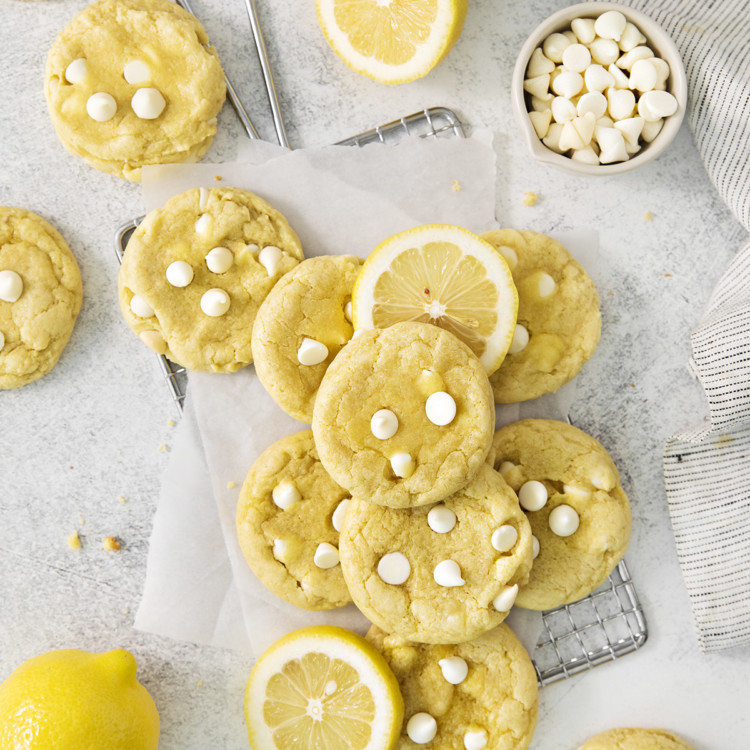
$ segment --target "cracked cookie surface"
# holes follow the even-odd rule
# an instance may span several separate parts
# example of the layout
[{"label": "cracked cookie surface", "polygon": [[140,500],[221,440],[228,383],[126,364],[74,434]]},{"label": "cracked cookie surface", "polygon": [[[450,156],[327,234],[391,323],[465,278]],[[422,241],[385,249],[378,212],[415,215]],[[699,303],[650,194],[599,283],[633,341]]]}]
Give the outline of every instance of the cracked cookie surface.
[{"label": "cracked cookie surface", "polygon": [[[373,625],[366,636],[384,655],[399,682],[405,705],[405,719],[401,737],[396,747],[405,750],[417,746],[407,735],[408,720],[417,713],[428,713],[436,721],[436,733],[433,740],[418,745],[426,750],[455,750],[466,747],[465,740],[467,734],[480,738],[484,732],[486,750],[525,750],[531,742],[536,724],[538,711],[538,690],[535,670],[527,652],[511,630],[504,623],[470,642],[455,645],[429,645],[412,643],[397,636],[387,634]],[[449,682],[443,670],[453,668],[448,674],[455,682],[462,674],[462,660],[467,668],[465,678],[456,684]]]},{"label": "cracked cookie surface", "polygon": [[[305,260],[281,279],[271,291],[259,309],[252,332],[252,348],[256,373],[264,386],[277,404],[293,417],[307,423],[312,421],[313,404],[321,381],[329,364],[351,337],[354,330],[346,314],[354,282],[362,264],[362,260],[353,256],[321,256]],[[323,344],[327,350],[323,361],[308,365],[300,363],[300,348],[305,338]]]},{"label": "cracked cookie surface", "polygon": [[326,546],[328,558],[321,558],[318,551],[321,544],[338,549],[339,533],[334,526],[334,514],[341,503],[349,498],[348,493],[331,479],[318,459],[311,432],[307,430],[283,438],[266,449],[253,465],[243,485],[237,507],[237,529],[239,542],[248,565],[269,591],[292,604],[309,610],[325,610],[344,606],[351,601],[339,563],[333,564],[336,558]]},{"label": "cracked cookie surface", "polygon": [[25,385],[45,375],[55,366],[70,337],[81,306],[82,287],[79,269],[72,252],[59,232],[40,216],[20,208],[0,207],[0,272],[4,280],[0,287],[9,286],[2,294],[9,299],[0,299],[0,389],[10,389]]},{"label": "cracked cookie surface", "polygon": [[[532,544],[530,528],[514,494],[498,473],[485,464],[468,485],[439,504],[405,509],[395,509],[376,505],[363,498],[352,498],[340,536],[341,565],[354,603],[378,627],[407,639],[427,643],[459,643],[473,638],[500,624],[508,612],[498,610],[493,602],[500,595],[527,580],[532,560]],[[437,582],[435,570],[447,560],[456,564],[463,583],[448,579],[449,586]],[[506,551],[500,551],[493,546],[493,532],[503,526],[512,528],[515,539]],[[395,554],[406,559],[408,566],[396,580],[383,568],[383,561]],[[448,523],[439,527],[447,530],[435,532],[435,511],[448,516]]]},{"label": "cracked cookie surface", "polygon": [[[118,292],[121,310],[128,325],[150,348],[191,370],[232,373],[252,362],[251,333],[258,308],[276,282],[304,258],[298,237],[281,214],[264,200],[250,192],[235,188],[192,189],[172,197],[164,206],[149,213],[130,238],[119,273]],[[224,314],[210,315],[203,310],[204,295],[214,288],[227,296],[229,304]],[[175,263],[181,265],[190,280],[185,286],[176,286],[168,280],[167,271]],[[221,249],[228,265],[224,270],[211,270],[208,255],[216,249]],[[272,259],[265,257],[274,248]]]},{"label": "cracked cookie surface", "polygon": [[674,734],[662,729],[624,728],[618,728],[606,731],[591,738],[577,749],[580,750],[694,750],[692,746]]},{"label": "cracked cookie surface", "polygon": [[486,232],[480,236],[503,254],[510,267],[519,298],[516,334],[509,353],[499,368],[490,378],[496,403],[512,403],[532,399],[555,391],[575,377],[594,352],[600,339],[601,319],[598,294],[591,278],[563,245],[546,235],[528,230],[503,229]]},{"label": "cracked cookie surface", "polygon": [[[494,406],[488,378],[478,358],[455,336],[431,324],[404,322],[383,329],[359,332],[340,352],[323,377],[315,402],[312,427],[321,460],[336,481],[357,496],[378,504],[402,508],[436,502],[455,492],[475,475],[488,453],[494,427]],[[455,405],[455,414],[449,424],[436,425],[427,416],[427,399],[436,393],[447,393]],[[395,432],[387,438],[376,437],[372,428],[372,417],[383,410],[390,411],[397,422]],[[402,459],[409,469],[394,468],[394,461]]]},{"label": "cracked cookie surface", "polygon": [[[539,546],[539,553],[533,564],[528,583],[520,589],[516,602],[521,607],[538,610],[546,610],[581,599],[602,584],[623,556],[630,540],[631,516],[629,501],[621,486],[618,471],[606,450],[597,440],[574,426],[554,420],[528,419],[508,425],[496,432],[491,453],[492,463],[523,501],[524,484],[536,481],[544,485],[543,495],[547,498],[541,508],[526,513]],[[571,508],[578,520],[578,529],[566,537],[553,532],[550,523],[551,515],[559,505]]]}]

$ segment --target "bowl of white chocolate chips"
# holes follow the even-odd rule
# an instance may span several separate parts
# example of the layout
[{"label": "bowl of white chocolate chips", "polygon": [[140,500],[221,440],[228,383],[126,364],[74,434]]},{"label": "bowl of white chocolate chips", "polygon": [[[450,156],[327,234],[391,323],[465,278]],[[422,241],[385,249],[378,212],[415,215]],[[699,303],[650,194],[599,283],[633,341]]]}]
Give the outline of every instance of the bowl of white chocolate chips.
[{"label": "bowl of white chocolate chips", "polygon": [[609,175],[624,172],[651,161],[663,152],[679,130],[687,105],[687,84],[683,63],[674,42],[659,25],[643,13],[614,3],[593,2],[574,5],[555,13],[535,29],[520,51],[513,74],[512,95],[514,113],[535,158],[582,174]]}]

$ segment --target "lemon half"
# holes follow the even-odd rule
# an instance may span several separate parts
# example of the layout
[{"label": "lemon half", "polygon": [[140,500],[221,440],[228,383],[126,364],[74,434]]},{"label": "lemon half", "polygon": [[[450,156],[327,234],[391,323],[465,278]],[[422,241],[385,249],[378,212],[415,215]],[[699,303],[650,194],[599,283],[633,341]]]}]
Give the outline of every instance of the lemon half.
[{"label": "lemon half", "polygon": [[424,76],[446,56],[461,34],[467,10],[467,0],[316,0],[318,21],[329,44],[346,65],[356,72],[383,83],[392,84],[407,82]]},{"label": "lemon half", "polygon": [[258,660],[251,673],[245,693],[245,712],[250,744],[256,750],[390,750],[398,740],[403,718],[403,701],[396,679],[384,658],[371,644],[348,630],[332,626],[312,626],[294,631],[273,644]]},{"label": "lemon half", "polygon": [[468,230],[453,225],[426,225],[401,232],[385,240],[367,258],[355,283],[352,296],[353,320],[355,329],[384,328],[400,321],[415,321],[432,323],[454,334],[470,347],[490,374],[499,368],[512,341],[518,308],[518,296],[508,264],[495,248]]}]

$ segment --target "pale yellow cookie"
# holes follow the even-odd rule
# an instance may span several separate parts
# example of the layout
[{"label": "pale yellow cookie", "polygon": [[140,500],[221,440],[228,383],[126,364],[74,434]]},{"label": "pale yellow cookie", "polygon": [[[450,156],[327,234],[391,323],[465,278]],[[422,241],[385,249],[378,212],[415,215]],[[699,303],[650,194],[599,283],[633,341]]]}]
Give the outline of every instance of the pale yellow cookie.
[{"label": "pale yellow cookie", "polygon": [[311,432],[307,430],[281,439],[264,451],[251,468],[243,485],[237,508],[237,527],[240,546],[250,567],[262,583],[275,595],[299,607],[312,610],[325,610],[344,606],[351,601],[343,576],[338,556],[339,529],[350,495],[330,478],[318,459]]},{"label": "pale yellow cookie", "polygon": [[512,403],[532,399],[557,390],[577,375],[585,363],[593,354],[600,339],[601,319],[598,294],[591,278],[563,245],[546,235],[527,230],[521,231],[505,229],[488,232],[480,236],[501,252],[509,264],[518,293],[519,303],[516,330],[509,352],[499,369],[490,378],[497,403]]},{"label": "pale yellow cookie", "polygon": [[0,389],[17,388],[42,377],[54,367],[70,337],[81,306],[82,288],[80,273],[74,257],[63,237],[45,220],[32,212],[18,208],[0,207]]},{"label": "pale yellow cookie", "polygon": [[504,624],[471,641],[457,645],[427,645],[411,643],[395,635],[389,635],[373,625],[366,637],[384,654],[399,682],[405,705],[404,723],[397,750],[407,750],[419,747],[428,750],[462,750],[466,748],[485,748],[489,750],[526,750],[532,741],[538,714],[538,693],[536,673],[528,653],[510,629]]},{"label": "pale yellow cookie", "polygon": [[354,603],[376,626],[410,640],[427,643],[460,643],[476,637],[501,623],[514,603],[519,587],[527,581],[532,559],[531,530],[514,494],[499,474],[485,464],[469,484],[441,503],[407,509],[393,509],[371,503],[366,498],[354,498],[349,506],[340,537],[341,565]]},{"label": "pale yellow cookie", "polygon": [[618,471],[604,447],[595,439],[572,425],[554,420],[528,419],[506,426],[495,434],[491,456],[494,466],[516,492],[530,522],[538,553],[533,565],[529,581],[519,592],[516,602],[521,607],[538,610],[546,610],[581,599],[603,583],[625,553],[630,538],[631,516],[629,501],[621,486]]},{"label": "pale yellow cookie", "polygon": [[354,495],[379,504],[401,508],[437,502],[458,490],[475,475],[488,453],[494,427],[494,406],[488,378],[478,358],[456,336],[431,324],[403,322],[384,329],[359,332],[329,366],[319,388],[314,407],[312,426],[321,460],[335,480]]},{"label": "pale yellow cookie", "polygon": [[363,261],[353,256],[321,256],[305,260],[281,279],[271,291],[259,309],[252,332],[252,348],[256,373],[264,386],[277,404],[293,417],[307,423],[312,421],[313,404],[321,381],[329,364],[354,333],[351,322],[351,291]]},{"label": "pale yellow cookie", "polygon": [[695,750],[692,746],[674,734],[662,729],[618,728],[603,732],[591,738],[578,748],[578,750]]},{"label": "pale yellow cookie", "polygon": [[174,196],[164,206],[149,213],[130,238],[119,273],[118,292],[121,309],[126,322],[148,347],[191,370],[232,373],[252,362],[251,332],[258,308],[276,282],[303,258],[299,239],[280,213],[259,197],[245,190],[223,188],[195,189]]},{"label": "pale yellow cookie", "polygon": [[75,16],[57,37],[48,54],[45,76],[45,92],[51,119],[64,147],[97,169],[135,181],[140,181],[141,167],[145,165],[196,161],[206,153],[216,131],[217,117],[226,95],[223,73],[216,50],[208,45],[208,38],[200,22],[176,3],[165,0],[97,0]]}]

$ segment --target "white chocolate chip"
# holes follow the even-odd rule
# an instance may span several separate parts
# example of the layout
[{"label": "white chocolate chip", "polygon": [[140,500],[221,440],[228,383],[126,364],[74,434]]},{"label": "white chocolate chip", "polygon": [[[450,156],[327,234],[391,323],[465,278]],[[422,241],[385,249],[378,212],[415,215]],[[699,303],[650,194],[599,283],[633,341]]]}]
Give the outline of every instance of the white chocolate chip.
[{"label": "white chocolate chip", "polygon": [[564,71],[554,78],[550,85],[552,91],[557,95],[566,97],[570,99],[580,92],[584,84],[584,80],[580,73],[572,71]]},{"label": "white chocolate chip", "polygon": [[587,164],[596,165],[600,164],[598,155],[591,145],[589,145],[581,149],[575,150],[571,156],[572,160]]},{"label": "white chocolate chip", "polygon": [[344,315],[347,321],[351,323],[353,319],[353,312],[352,303],[350,299],[344,306]]},{"label": "white chocolate chip", "polygon": [[537,136],[542,139],[546,136],[549,128],[552,117],[552,113],[550,109],[547,109],[543,111],[532,111],[528,113]]},{"label": "white chocolate chip", "polygon": [[656,87],[658,79],[657,71],[650,59],[642,59],[635,62],[631,69],[629,80],[629,88],[641,92],[641,93],[652,90]]},{"label": "white chocolate chip", "polygon": [[229,270],[233,264],[234,258],[232,251],[225,247],[218,246],[209,251],[205,258],[208,269],[212,272],[218,274],[222,274]]},{"label": "white chocolate chip", "polygon": [[594,27],[596,34],[603,38],[618,41],[621,37],[627,23],[626,17],[620,11],[611,10],[603,13],[596,19]]},{"label": "white chocolate chip", "polygon": [[465,750],[482,750],[486,747],[488,739],[486,730],[482,729],[480,730],[472,730],[465,732],[463,740]]},{"label": "white chocolate chip", "polygon": [[572,43],[563,33],[553,33],[545,39],[542,46],[542,50],[545,56],[556,63],[561,63],[564,50]]},{"label": "white chocolate chip", "polygon": [[512,525],[506,524],[496,529],[492,534],[491,539],[492,548],[500,552],[506,552],[513,548],[517,542],[518,538],[518,532]]},{"label": "white chocolate chip", "polygon": [[330,569],[337,566],[339,563],[339,553],[336,547],[327,542],[322,542],[316,548],[313,559],[314,563],[318,568],[325,569]]},{"label": "white chocolate chip", "polygon": [[392,455],[390,461],[393,472],[397,477],[404,478],[408,478],[413,475],[416,468],[415,462],[409,454],[404,452],[399,452]]},{"label": "white chocolate chip", "polygon": [[516,468],[516,466],[513,462],[505,460],[507,461],[502,461],[500,465],[498,470],[500,474],[505,478],[512,470]]},{"label": "white chocolate chip", "polygon": [[465,581],[462,577],[460,567],[454,560],[443,560],[435,566],[433,573],[433,578],[438,585],[445,587],[456,587],[464,585]]},{"label": "white chocolate chip", "polygon": [[269,277],[274,276],[277,272],[283,254],[280,248],[272,245],[268,245],[261,250],[258,256],[258,260],[265,268]]},{"label": "white chocolate chip", "polygon": [[626,118],[613,123],[614,127],[622,132],[625,139],[626,145],[631,146],[639,147],[639,139],[645,123],[644,118],[636,117]]},{"label": "white chocolate chip", "polygon": [[568,70],[583,73],[591,63],[591,53],[587,47],[580,43],[570,44],[563,52],[562,59],[563,66]]},{"label": "white chocolate chip", "polygon": [[437,734],[437,724],[435,719],[430,714],[423,712],[412,715],[406,724],[406,733],[410,740],[416,744],[425,744],[431,742]]},{"label": "white chocolate chip", "polygon": [[203,234],[207,232],[210,226],[211,222],[211,216],[208,214],[202,214],[195,223],[194,228],[197,234]]},{"label": "white chocolate chip", "polygon": [[552,532],[558,536],[563,537],[567,537],[576,532],[579,526],[580,519],[578,514],[570,505],[562,504],[555,507],[550,513],[548,519],[549,526]]},{"label": "white chocolate chip", "polygon": [[602,38],[597,38],[589,46],[592,58],[595,63],[606,66],[616,61],[620,55],[620,51],[617,44],[614,40]]},{"label": "white chocolate chip", "polygon": [[[678,103],[675,97],[667,91],[653,90],[644,93],[639,100],[639,114],[646,120],[651,121],[673,115],[678,110]],[[641,112],[641,105],[643,104],[649,116]]]},{"label": "white chocolate chip", "polygon": [[456,415],[456,403],[451,395],[444,391],[440,391],[430,395],[427,399],[425,405],[425,409],[426,415],[430,422],[438,426],[445,426],[451,423],[454,419]]},{"label": "white chocolate chip", "polygon": [[11,303],[17,302],[23,291],[23,281],[20,275],[16,272],[12,270],[7,269],[0,271],[0,300]]},{"label": "white chocolate chip", "polygon": [[538,293],[539,297],[544,298],[551,296],[554,292],[556,288],[556,282],[550,275],[545,272],[541,272],[538,276]]},{"label": "white chocolate chip", "polygon": [[623,134],[619,130],[612,128],[596,127],[596,135],[600,148],[599,159],[601,164],[606,164],[621,161],[625,161],[629,158]]},{"label": "white chocolate chip", "polygon": [[508,352],[510,354],[515,354],[524,350],[528,344],[530,339],[528,329],[524,326],[520,324],[517,324],[514,329],[512,340]]},{"label": "white chocolate chip", "polygon": [[2,331],[0,331],[0,349],[1,351],[5,344],[5,337]]},{"label": "white chocolate chip", "polygon": [[591,482],[595,488],[609,492],[615,487],[615,479],[611,472],[608,469],[604,468],[596,472],[591,477]]},{"label": "white chocolate chip", "polygon": [[515,250],[511,247],[507,246],[500,246],[498,250],[505,260],[511,270],[513,270],[517,264],[518,260],[517,254]]},{"label": "white chocolate chip", "polygon": [[282,510],[286,510],[295,503],[301,500],[301,494],[295,485],[290,480],[284,480],[275,486],[272,492],[272,501]]},{"label": "white chocolate chip", "polygon": [[342,527],[345,516],[351,500],[349,497],[340,501],[333,513],[331,521],[334,528],[337,532],[340,532]]},{"label": "white chocolate chip", "polygon": [[300,345],[297,354],[298,361],[303,365],[308,366],[312,366],[317,365],[325,361],[329,353],[328,347],[323,343],[313,339],[304,337]]},{"label": "white chocolate chip", "polygon": [[515,602],[519,588],[517,584],[512,585],[514,586],[505,586],[501,592],[493,599],[493,605],[498,612],[509,612]]},{"label": "white chocolate chip", "polygon": [[560,135],[559,146],[561,151],[567,151],[571,149],[581,149],[586,145],[579,135],[572,122],[572,121],[564,123],[562,131]]},{"label": "white chocolate chip", "polygon": [[289,545],[288,541],[280,539],[274,539],[273,543],[272,552],[274,558],[279,561],[283,563],[285,560],[286,555],[288,551]]},{"label": "white chocolate chip", "polygon": [[576,498],[580,500],[584,500],[591,497],[591,492],[584,488],[578,487],[571,485],[564,484],[563,487],[565,495]]},{"label": "white chocolate chip", "polygon": [[381,440],[385,440],[391,438],[397,432],[399,424],[398,419],[394,412],[388,409],[380,409],[372,416],[370,424],[372,434],[377,438]]},{"label": "white chocolate chip", "polygon": [[538,111],[542,112],[550,109],[551,106],[551,102],[554,97],[551,93],[547,93],[544,97],[531,96],[531,106],[533,111]]},{"label": "white chocolate chip", "polygon": [[170,285],[179,288],[187,287],[192,281],[194,277],[194,273],[192,267],[185,261],[179,260],[171,263],[166,270],[166,278]]},{"label": "white chocolate chip", "polygon": [[161,93],[158,89],[150,87],[137,89],[131,100],[131,106],[135,114],[140,118],[149,120],[158,118],[163,111],[166,105],[166,101]]},{"label": "white chocolate chip", "polygon": [[206,210],[208,201],[209,193],[208,189],[204,187],[199,187],[199,211],[203,212]]},{"label": "white chocolate chip", "polygon": [[144,318],[148,318],[154,316],[154,311],[150,304],[141,296],[136,294],[131,298],[130,305],[130,309],[137,317]]},{"label": "white chocolate chip", "polygon": [[590,113],[594,115],[596,119],[604,116],[607,110],[608,103],[605,95],[598,91],[589,91],[581,96],[576,104],[577,114],[580,116]]},{"label": "white chocolate chip", "polygon": [[91,95],[88,99],[86,105],[86,109],[89,116],[94,120],[98,122],[105,122],[113,118],[117,110],[117,104],[114,98],[109,94],[105,92],[98,92]]},{"label": "white chocolate chip", "polygon": [[149,81],[151,76],[150,70],[147,64],[140,60],[132,60],[124,66],[123,74],[126,81],[130,84],[135,85]]},{"label": "white chocolate chip", "polygon": [[410,564],[405,555],[400,552],[391,552],[383,556],[378,563],[377,570],[378,576],[386,583],[392,585],[399,585],[405,582],[409,577],[411,570]]},{"label": "white chocolate chip", "polygon": [[456,685],[461,684],[466,678],[468,674],[468,664],[464,659],[458,656],[442,658],[438,663],[441,669],[444,679],[451,684]]},{"label": "white chocolate chip", "polygon": [[545,138],[544,137],[543,142],[548,148],[561,154],[561,150],[559,144],[561,134],[563,126],[558,123],[552,123]]},{"label": "white chocolate chip", "polygon": [[593,112],[588,112],[583,115],[574,118],[571,123],[583,145],[587,146],[591,141],[595,130],[597,117]]},{"label": "white chocolate chip", "polygon": [[664,123],[663,119],[659,119],[645,122],[641,134],[641,138],[644,142],[648,143],[652,142],[662,129]]},{"label": "white chocolate chip", "polygon": [[555,63],[545,56],[541,48],[536,48],[531,55],[527,68],[526,75],[529,79],[535,77],[549,73],[555,68]]},{"label": "white chocolate chip", "polygon": [[551,107],[551,112],[555,122],[563,124],[573,119],[577,113],[576,105],[569,98],[558,96],[552,100]]},{"label": "white chocolate chip", "polygon": [[158,354],[163,355],[167,350],[167,345],[165,340],[160,332],[152,330],[144,331],[139,334],[139,337],[143,343]]},{"label": "white chocolate chip", "polygon": [[526,79],[523,85],[524,90],[528,93],[539,98],[549,97],[550,78],[550,74],[544,74],[532,78]]},{"label": "white chocolate chip", "polygon": [[71,84],[76,84],[81,82],[86,77],[87,71],[87,62],[85,58],[79,58],[70,62],[66,68],[64,75],[67,82]]},{"label": "white chocolate chip", "polygon": [[610,87],[615,85],[615,77],[600,64],[592,64],[586,70],[584,74],[584,79],[585,85],[589,92],[600,92]]},{"label": "white chocolate chip", "polygon": [[536,559],[539,555],[540,551],[540,546],[539,539],[534,535],[532,535],[532,559]]},{"label": "white chocolate chip", "polygon": [[576,36],[579,43],[584,44],[590,44],[596,36],[594,19],[588,18],[577,18],[572,20],[571,25],[571,29]]},{"label": "white chocolate chip", "polygon": [[629,89],[629,77],[618,67],[613,63],[608,66],[607,70],[614,79],[614,88],[619,89]]},{"label": "white chocolate chip", "polygon": [[610,116],[614,121],[630,117],[633,113],[636,101],[633,92],[627,89],[619,89],[611,88],[607,90],[608,110]]},{"label": "white chocolate chip", "polygon": [[633,65],[639,60],[654,57],[654,53],[649,47],[643,46],[637,46],[617,59],[616,64],[618,68],[630,71]]},{"label": "white chocolate chip", "polygon": [[436,505],[428,512],[427,521],[430,528],[437,533],[442,534],[450,532],[455,527],[456,521],[456,514],[450,509],[443,505]]},{"label": "white chocolate chip", "polygon": [[635,25],[630,22],[627,22],[618,42],[619,47],[623,52],[627,52],[639,45],[644,44],[647,40],[646,38]]},{"label": "white chocolate chip", "polygon": [[538,511],[546,505],[548,498],[548,493],[544,484],[536,480],[531,480],[524,483],[520,488],[518,492],[519,502],[522,508],[528,511]]},{"label": "white chocolate chip", "polygon": [[649,58],[650,63],[655,69],[657,73],[657,87],[666,84],[670,74],[670,65],[664,60],[657,57]]},{"label": "white chocolate chip", "polygon": [[207,315],[211,317],[219,317],[227,313],[231,304],[231,300],[229,295],[225,290],[217,288],[213,288],[208,290],[202,295],[200,303],[201,310]]}]

